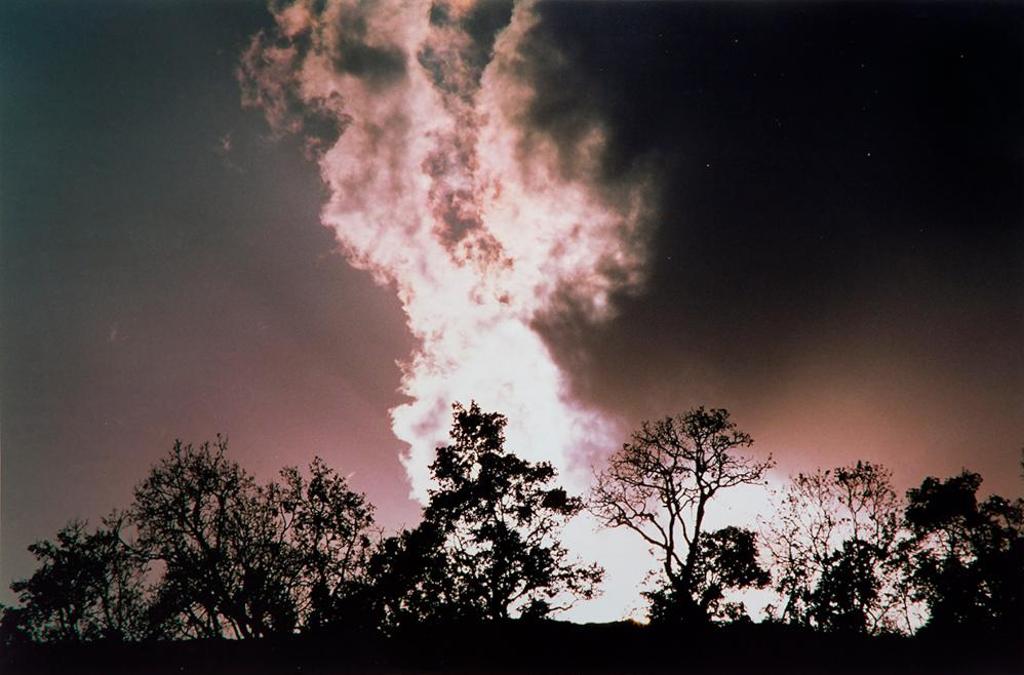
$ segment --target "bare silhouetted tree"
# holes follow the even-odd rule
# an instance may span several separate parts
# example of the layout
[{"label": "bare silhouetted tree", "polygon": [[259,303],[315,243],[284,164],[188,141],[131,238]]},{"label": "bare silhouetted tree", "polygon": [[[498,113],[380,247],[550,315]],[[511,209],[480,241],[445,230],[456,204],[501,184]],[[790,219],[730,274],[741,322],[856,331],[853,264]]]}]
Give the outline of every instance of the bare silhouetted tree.
[{"label": "bare silhouetted tree", "polygon": [[[737,429],[726,410],[700,408],[655,422],[645,422],[626,444],[610,458],[607,467],[597,475],[590,499],[590,510],[607,527],[626,527],[635,532],[655,551],[664,574],[662,590],[652,596],[656,615],[686,620],[706,621],[714,603],[707,602],[703,571],[714,565],[711,561],[701,559],[702,551],[709,555],[714,546],[703,546],[706,513],[711,501],[723,490],[742,485],[761,484],[766,472],[773,464],[772,459],[757,460],[738,453],[754,443],[749,435]],[[679,606],[670,612],[665,609],[662,600],[670,599]],[[752,583],[759,576],[750,567]],[[738,543],[733,534],[721,536]]]},{"label": "bare silhouetted tree", "polygon": [[891,486],[891,472],[879,465],[868,462],[858,462],[853,465],[794,476],[777,498],[776,509],[766,526],[765,539],[773,560],[776,588],[783,598],[783,606],[777,610],[777,620],[825,629],[874,633],[894,631],[909,632],[913,626],[913,609],[910,605],[900,555],[902,504]]}]

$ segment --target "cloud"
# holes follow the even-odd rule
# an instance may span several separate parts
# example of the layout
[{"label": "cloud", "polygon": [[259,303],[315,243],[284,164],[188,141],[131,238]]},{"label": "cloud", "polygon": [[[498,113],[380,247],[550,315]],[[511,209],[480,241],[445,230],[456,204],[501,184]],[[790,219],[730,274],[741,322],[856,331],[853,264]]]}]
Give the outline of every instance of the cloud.
[{"label": "cloud", "polygon": [[277,28],[253,37],[238,70],[245,105],[259,107],[276,132],[300,134],[319,167],[330,196],[321,213],[350,262],[396,290],[419,348],[402,363],[402,391],[410,400],[392,411],[394,433],[409,446],[403,457],[415,497],[425,498],[434,448],[447,440],[451,402],[472,400],[509,416],[508,445],[526,458],[551,460],[579,488],[586,484],[588,454],[613,448],[622,435],[612,419],[572,398],[571,385],[536,326],[563,317],[591,325],[611,319],[617,294],[640,288],[644,282],[650,177],[639,171],[610,180],[603,169],[607,137],[598,114],[579,115],[565,99],[557,110],[537,84],[548,60],[571,66],[541,30],[533,3],[449,0],[426,4],[399,0],[300,2],[272,5]]}]

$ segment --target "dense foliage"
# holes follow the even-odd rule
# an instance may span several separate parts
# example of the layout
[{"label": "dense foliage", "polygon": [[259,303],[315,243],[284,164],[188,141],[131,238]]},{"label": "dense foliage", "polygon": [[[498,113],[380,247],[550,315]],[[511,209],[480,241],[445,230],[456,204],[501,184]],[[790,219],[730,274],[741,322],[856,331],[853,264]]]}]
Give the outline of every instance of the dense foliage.
[{"label": "dense foliage", "polygon": [[500,620],[515,616],[544,617],[554,610],[568,607],[575,599],[592,597],[603,573],[600,567],[574,561],[559,540],[563,526],[584,507],[581,501],[553,483],[558,475],[549,463],[530,463],[505,450],[505,417],[496,413],[483,413],[475,403],[468,409],[455,405],[450,445],[439,448],[430,469],[435,482],[420,526],[385,540],[372,563],[372,573],[378,594],[381,625],[392,626],[430,620]]},{"label": "dense foliage", "polygon": [[29,549],[40,563],[34,575],[11,584],[20,606],[3,608],[0,637],[4,643],[132,642],[146,639],[251,638],[355,629],[385,634],[453,622],[479,625],[519,618],[541,619],[597,593],[603,570],[574,558],[560,540],[564,526],[586,507],[608,527],[626,527],[649,545],[661,572],[646,591],[651,622],[701,625],[750,622],[738,591],[771,586],[778,600],[769,607],[767,623],[832,634],[865,635],[923,632],[941,637],[966,630],[1019,634],[1024,620],[1024,500],[978,496],[982,477],[967,471],[947,479],[928,477],[901,500],[886,468],[868,461],[794,476],[776,495],[775,511],[764,515],[760,533],[733,525],[709,532],[704,519],[722,490],[761,482],[773,461],[743,454],[754,442],[721,410],[697,409],[641,427],[597,476],[589,503],[564,491],[551,464],[526,462],[505,447],[505,416],[455,404],[450,444],[440,448],[430,468],[434,482],[420,524],[387,537],[375,529],[372,505],[318,457],[303,471],[286,467],[275,480],[261,484],[228,456],[226,439],[194,446],[178,442],[137,487],[130,508],[107,517],[93,530],[77,519]]}]

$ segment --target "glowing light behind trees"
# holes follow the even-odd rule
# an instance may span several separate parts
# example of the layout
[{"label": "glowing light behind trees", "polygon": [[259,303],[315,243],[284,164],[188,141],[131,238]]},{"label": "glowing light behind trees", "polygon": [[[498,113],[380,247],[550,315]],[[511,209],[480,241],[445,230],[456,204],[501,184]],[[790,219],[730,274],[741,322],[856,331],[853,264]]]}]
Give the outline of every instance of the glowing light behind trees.
[{"label": "glowing light behind trees", "polygon": [[[392,411],[394,433],[411,447],[403,458],[416,497],[424,498],[428,484],[427,467],[435,447],[444,440],[451,401],[477,399],[484,408],[504,411],[512,422],[508,432],[510,445],[527,458],[549,460],[580,485],[585,474],[573,458],[594,449],[615,447],[621,433],[610,419],[574,400],[565,377],[534,325],[566,311],[598,323],[614,314],[612,294],[637,288],[643,279],[645,176],[609,182],[601,178],[602,129],[596,124],[577,129],[569,145],[532,129],[527,119],[535,95],[523,43],[534,22],[532,4],[471,3],[341,2],[316,10],[306,1],[276,9],[276,35],[258,34],[244,56],[241,72],[245,104],[261,106],[274,129],[303,134],[331,195],[321,215],[352,264],[371,271],[379,283],[394,286],[419,347],[403,364],[402,390],[411,400]],[[553,47],[543,58],[561,58]]]}]

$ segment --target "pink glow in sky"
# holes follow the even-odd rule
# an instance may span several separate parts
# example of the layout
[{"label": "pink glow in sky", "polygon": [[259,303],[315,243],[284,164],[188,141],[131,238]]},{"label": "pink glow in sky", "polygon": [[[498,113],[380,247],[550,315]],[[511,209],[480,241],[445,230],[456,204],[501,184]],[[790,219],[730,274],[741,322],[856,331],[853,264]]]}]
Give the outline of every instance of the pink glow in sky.
[{"label": "pink glow in sky", "polygon": [[[348,260],[397,292],[417,348],[402,364],[401,392],[410,400],[391,411],[394,435],[409,446],[401,455],[415,499],[425,500],[430,483],[428,468],[437,446],[446,442],[452,401],[475,401],[509,416],[508,446],[527,459],[552,461],[570,488],[582,493],[588,485],[592,457],[616,446],[625,431],[611,419],[573,398],[568,381],[534,324],[569,310],[596,324],[614,316],[611,294],[637,288],[643,283],[646,177],[638,176],[612,188],[596,181],[604,140],[598,125],[583,129],[569,151],[524,123],[534,94],[519,47],[535,19],[530,1],[516,5],[508,25],[497,33],[492,50],[476,45],[463,20],[478,7],[467,1],[446,4],[442,21],[431,21],[428,4],[401,2],[362,3],[332,2],[317,17],[303,1],[277,10],[278,36],[257,35],[243,58],[242,79],[246,104],[262,106],[274,128],[302,132],[301,116],[289,107],[292,103],[334,120],[341,133],[332,145],[319,147],[310,139],[331,197],[322,212],[322,223],[333,230]],[[585,518],[574,524],[566,537],[580,553],[607,564],[610,592],[578,618],[620,618],[650,563],[643,549],[623,533],[598,532]]]},{"label": "pink glow in sky", "polygon": [[[0,6],[4,92],[2,344],[1,602],[13,601],[5,585],[35,569],[26,547],[73,517],[96,519],[129,503],[134,486],[178,438],[196,443],[226,432],[233,456],[262,480],[319,454],[368,494],[385,529],[415,525],[434,445],[445,440],[451,401],[473,399],[510,417],[509,449],[556,462],[569,489],[585,493],[590,473],[640,422],[702,405],[723,408],[779,462],[772,479],[863,459],[890,466],[897,491],[968,468],[985,476],[982,492],[1019,496],[1024,419],[1024,246],[1021,205],[1019,19],[1007,6],[980,13],[958,6],[577,2],[341,2],[270,2],[272,12],[251,3],[6,3]],[[625,534],[596,533],[581,520],[571,534],[578,553],[609,568],[601,605],[573,618],[610,618],[643,603],[635,583],[652,559]],[[721,495],[712,525],[751,524],[767,499],[763,491]]]},{"label": "pink glow in sky", "polygon": [[452,402],[473,400],[510,417],[509,444],[526,458],[550,460],[579,487],[585,486],[588,450],[615,446],[622,434],[613,422],[571,398],[566,379],[534,325],[537,320],[570,308],[597,323],[612,316],[611,293],[637,287],[643,280],[645,182],[641,177],[613,190],[594,181],[603,145],[601,128],[584,129],[568,158],[551,139],[531,132],[524,122],[534,92],[518,50],[534,19],[532,3],[517,4],[508,26],[498,33],[490,60],[481,64],[474,40],[461,21],[477,7],[471,2],[448,3],[442,21],[431,21],[428,4],[403,2],[332,2],[316,17],[304,1],[277,10],[278,36],[257,35],[243,60],[246,103],[262,106],[274,127],[299,132],[303,123],[288,107],[291,102],[333,119],[343,131],[332,145],[322,148],[317,160],[331,197],[322,212],[322,224],[332,229],[350,262],[396,290],[418,348],[403,363],[401,390],[410,400],[392,410],[394,434],[409,446],[403,457],[415,497],[424,498],[429,484],[427,468],[436,446],[446,441]]}]

